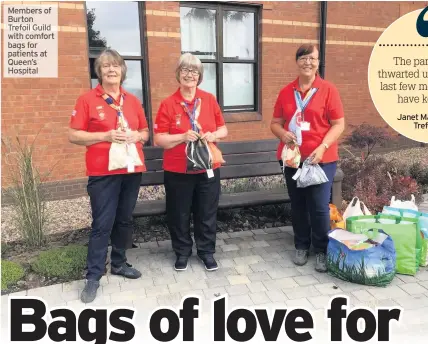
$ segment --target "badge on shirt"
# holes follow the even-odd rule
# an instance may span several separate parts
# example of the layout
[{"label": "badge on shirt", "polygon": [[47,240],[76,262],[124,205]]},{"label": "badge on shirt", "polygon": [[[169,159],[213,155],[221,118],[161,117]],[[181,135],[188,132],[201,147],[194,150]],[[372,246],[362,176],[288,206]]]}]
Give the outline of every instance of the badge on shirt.
[{"label": "badge on shirt", "polygon": [[103,106],[98,106],[96,107],[100,120],[104,120],[105,116],[105,115],[104,111]]},{"label": "badge on shirt", "polygon": [[176,127],[180,127],[181,125],[181,116],[183,115],[179,114],[176,114],[175,118],[176,120]]},{"label": "badge on shirt", "polygon": [[302,121],[301,124],[301,130],[304,131],[309,131],[310,129],[310,122]]}]

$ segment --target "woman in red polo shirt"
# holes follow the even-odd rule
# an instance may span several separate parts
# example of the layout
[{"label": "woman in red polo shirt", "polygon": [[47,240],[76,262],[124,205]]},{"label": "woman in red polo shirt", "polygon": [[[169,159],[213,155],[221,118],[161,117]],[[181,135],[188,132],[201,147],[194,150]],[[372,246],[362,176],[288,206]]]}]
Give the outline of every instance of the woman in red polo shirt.
[{"label": "woman in red polo shirt", "polygon": [[82,302],[87,303],[95,299],[100,279],[104,273],[109,240],[111,238],[112,249],[111,256],[111,273],[133,279],[139,278],[142,274],[127,263],[126,254],[127,244],[132,241],[132,214],[138,196],[142,172],[146,171],[142,146],[149,137],[148,127],[142,106],[138,98],[123,89],[122,84],[126,77],[127,68],[123,59],[115,50],[107,49],[95,60],[95,69],[99,82],[98,86],[78,98],[70,120],[69,141],[78,145],[86,146],[86,171],[88,178],[87,190],[89,194],[93,220],[88,249],[86,284],[81,296]]},{"label": "woman in red polo shirt", "polygon": [[326,252],[330,227],[329,205],[333,180],[336,172],[338,157],[338,145],[337,141],[344,129],[344,113],[340,96],[335,86],[329,82],[321,79],[317,72],[319,65],[319,51],[314,45],[306,44],[297,49],[296,56],[298,75],[296,79],[281,90],[277,99],[271,124],[271,129],[274,135],[280,139],[277,156],[282,167],[281,154],[285,144],[297,143],[301,154],[301,162],[309,158],[312,164],[319,164],[328,178],[328,182],[304,188],[297,188],[296,182],[293,177],[298,169],[285,165],[284,174],[291,201],[292,213],[292,221],[296,251],[294,261],[295,265],[305,265],[308,259],[311,242],[316,254],[316,264],[315,269],[320,272],[326,272]]},{"label": "woman in red polo shirt", "polygon": [[188,259],[191,255],[193,243],[190,234],[190,214],[193,213],[194,233],[198,256],[202,261],[208,271],[216,270],[218,266],[214,258],[217,226],[216,221],[220,189],[220,173],[218,164],[213,166],[211,170],[188,171],[188,161],[186,153],[186,143],[198,140],[198,136],[205,139],[209,142],[215,142],[227,136],[228,132],[219,106],[214,96],[198,88],[203,79],[203,66],[200,60],[189,52],[181,56],[176,71],[176,78],[180,85],[176,92],[161,102],[155,123],[155,143],[164,148],[164,181],[166,196],[167,220],[172,242],[172,247],[177,257],[175,264],[175,270],[186,270]]}]

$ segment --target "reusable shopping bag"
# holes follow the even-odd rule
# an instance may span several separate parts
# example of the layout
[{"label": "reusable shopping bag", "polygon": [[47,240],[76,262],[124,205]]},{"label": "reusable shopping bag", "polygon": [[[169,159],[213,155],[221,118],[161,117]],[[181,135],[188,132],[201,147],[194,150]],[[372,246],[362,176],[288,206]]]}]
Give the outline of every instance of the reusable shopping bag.
[{"label": "reusable shopping bag", "polygon": [[284,145],[281,155],[281,157],[283,164],[283,169],[286,167],[297,168],[295,169],[299,168],[301,160],[301,156],[299,148],[296,142],[294,140],[292,143]]},{"label": "reusable shopping bag", "polygon": [[325,173],[322,169],[318,164],[311,164],[310,161],[311,161],[308,157],[303,163],[302,167],[298,169],[296,173],[294,174],[293,179],[296,180],[298,188],[305,188],[309,186],[316,185],[328,182],[328,179]]},{"label": "reusable shopping bag", "polygon": [[393,239],[396,251],[396,270],[397,274],[415,275],[419,269],[422,251],[422,240],[419,222],[414,218],[407,218],[390,215],[378,214],[379,215],[356,216],[346,218],[346,226],[348,231],[359,234],[364,234],[371,229],[381,229]]},{"label": "reusable shopping bag", "polygon": [[364,203],[360,201],[358,197],[354,197],[349,204],[343,214],[343,218],[345,221],[345,229],[346,227],[346,220],[348,217],[355,216],[371,215],[370,211],[368,209]]},{"label": "reusable shopping bag", "polygon": [[404,209],[411,209],[417,211],[418,211],[418,207],[416,204],[414,195],[412,193],[411,198],[411,200],[409,201],[400,200],[396,200],[394,195],[391,199],[390,206],[390,207]]},{"label": "reusable shopping bag", "polygon": [[383,210],[382,210],[381,214],[386,214],[405,217],[409,217],[418,219],[419,224],[421,233],[422,241],[421,255],[420,266],[428,266],[428,214],[416,211],[412,209],[403,209],[395,208],[388,206],[384,206]]},{"label": "reusable shopping bag", "polygon": [[329,241],[327,249],[327,269],[329,274],[343,280],[364,285],[377,286],[385,286],[391,283],[396,273],[396,252],[392,238],[383,231],[376,229],[370,229],[364,234],[357,234],[341,230],[333,230],[329,232]]}]

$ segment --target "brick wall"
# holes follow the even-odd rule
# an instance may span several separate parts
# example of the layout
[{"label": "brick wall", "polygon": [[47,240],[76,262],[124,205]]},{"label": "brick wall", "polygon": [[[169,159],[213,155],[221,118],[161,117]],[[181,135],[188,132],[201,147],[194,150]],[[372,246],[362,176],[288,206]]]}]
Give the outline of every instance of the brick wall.
[{"label": "brick wall", "polygon": [[[67,128],[70,114],[76,98],[90,88],[87,45],[86,18],[83,2],[59,3],[59,79],[2,79],[2,137],[19,134],[21,138],[34,139],[36,133],[40,130],[34,162],[44,171],[56,163],[48,185],[57,197],[72,197],[85,194],[85,184],[84,148],[69,144],[67,138]],[[375,125],[386,125],[373,106],[367,84],[367,69],[372,47],[384,29],[403,14],[426,6],[427,2],[329,2],[327,15],[326,78],[336,84],[340,91],[345,108],[347,123],[356,125],[365,121]],[[278,91],[296,77],[295,51],[301,43],[311,41],[317,43],[319,38],[320,2],[253,2],[262,5],[260,20],[260,46],[262,59],[260,64],[261,112],[228,116],[229,141],[272,138],[269,125]],[[153,2],[147,1],[145,17],[152,115],[153,120],[162,99],[174,92],[177,86],[174,75],[175,66],[181,52],[179,2]],[[2,187],[8,187],[7,172],[8,156],[2,153]],[[403,142],[402,146],[416,144],[409,141]]]}]

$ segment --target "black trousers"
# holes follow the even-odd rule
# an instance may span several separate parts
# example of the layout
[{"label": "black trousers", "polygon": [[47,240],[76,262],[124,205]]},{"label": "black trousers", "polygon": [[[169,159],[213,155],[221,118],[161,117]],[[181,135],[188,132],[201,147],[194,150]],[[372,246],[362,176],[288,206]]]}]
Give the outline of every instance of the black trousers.
[{"label": "black trousers", "polygon": [[297,169],[286,167],[284,173],[287,189],[291,200],[292,220],[294,235],[295,248],[299,250],[309,250],[312,243],[315,253],[326,253],[328,242],[328,233],[330,229],[330,214],[329,205],[331,198],[332,190],[332,186],[337,166],[337,162],[319,164],[324,171],[329,181],[325,183],[304,188],[297,188],[297,182],[292,178],[297,171]]},{"label": "black trousers", "polygon": [[141,180],[141,173],[133,173],[131,174],[89,177],[87,189],[90,199],[93,220],[92,225],[92,229],[89,241],[87,264],[88,269],[86,278],[89,280],[99,280],[104,273],[105,264],[108,248],[109,237],[111,240],[112,249],[111,256],[111,262],[112,266],[119,267],[126,262],[126,250],[132,242],[133,227],[132,222],[133,221],[132,214],[136,204]]},{"label": "black trousers", "polygon": [[172,247],[177,256],[191,256],[193,243],[190,233],[190,215],[193,214],[194,234],[198,256],[214,255],[215,251],[217,224],[217,213],[220,191],[220,170],[216,169],[212,178],[208,178],[207,173],[195,174],[190,174],[176,173],[164,171],[164,181],[166,196],[167,221],[172,243]]}]

